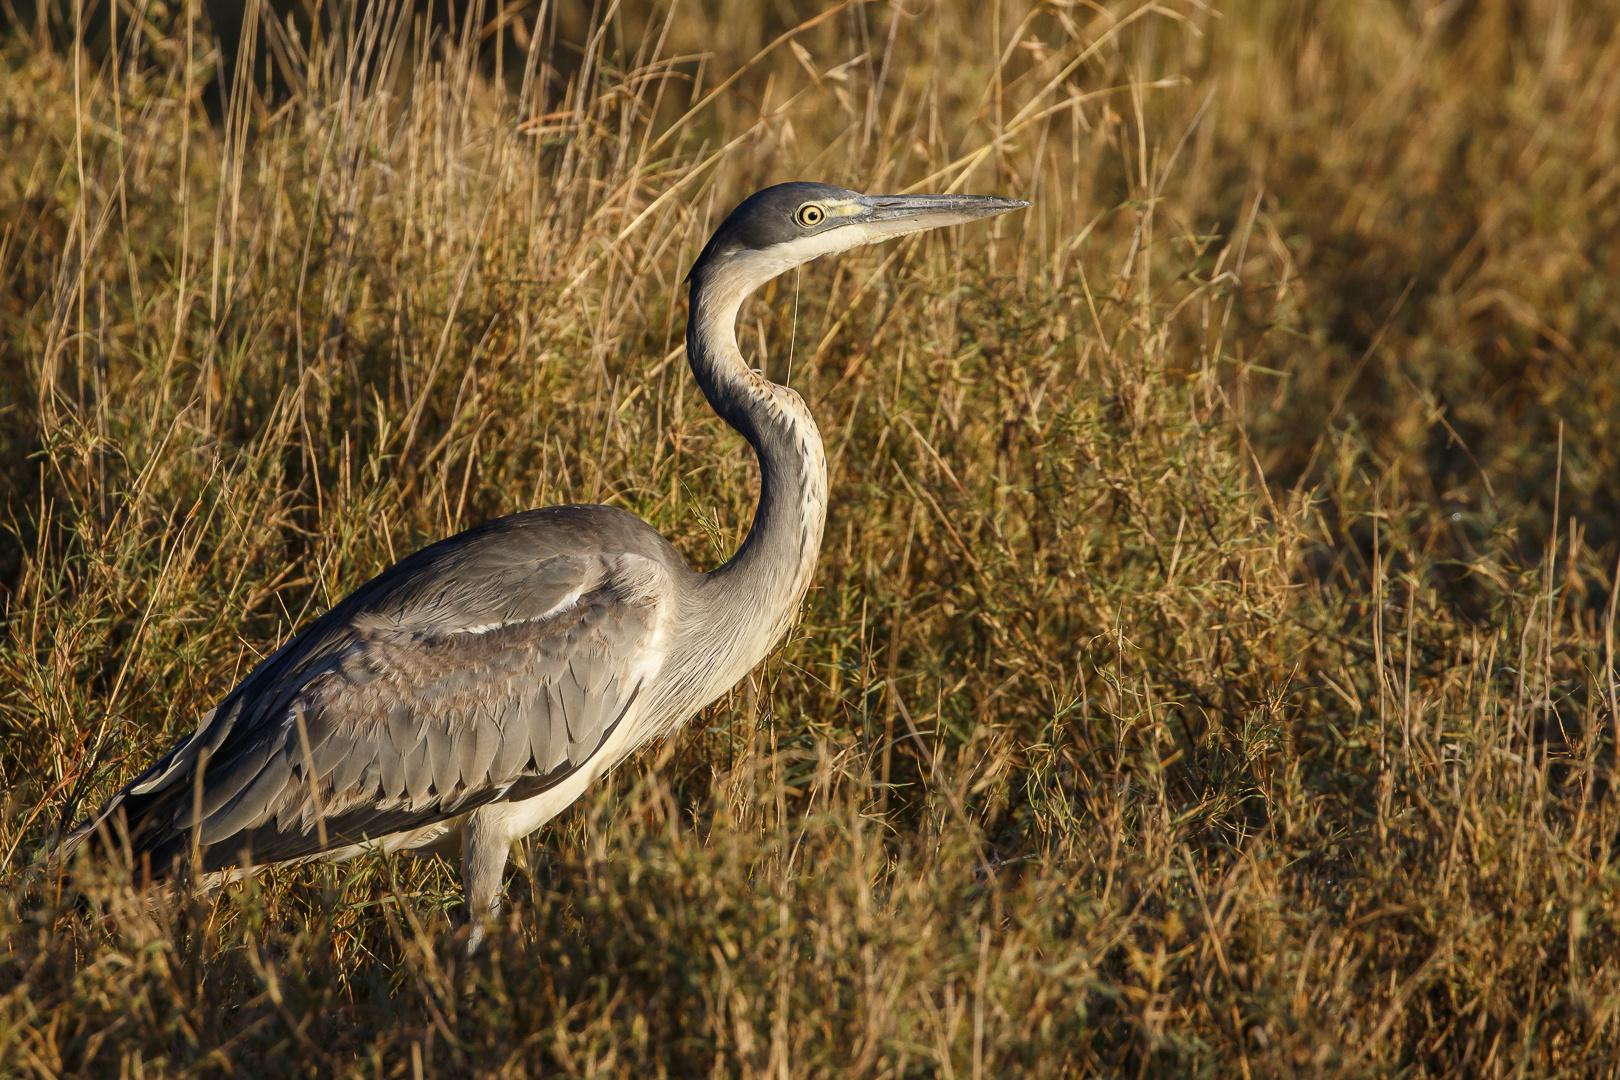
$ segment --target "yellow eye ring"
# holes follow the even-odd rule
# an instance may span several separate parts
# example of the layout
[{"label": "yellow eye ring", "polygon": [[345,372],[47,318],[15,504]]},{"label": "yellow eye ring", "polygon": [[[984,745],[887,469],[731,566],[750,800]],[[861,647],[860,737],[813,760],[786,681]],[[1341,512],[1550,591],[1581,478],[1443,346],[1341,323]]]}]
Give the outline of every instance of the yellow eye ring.
[{"label": "yellow eye ring", "polygon": [[826,212],[822,207],[814,203],[806,203],[795,212],[794,219],[799,225],[806,228],[814,228],[825,220]]}]

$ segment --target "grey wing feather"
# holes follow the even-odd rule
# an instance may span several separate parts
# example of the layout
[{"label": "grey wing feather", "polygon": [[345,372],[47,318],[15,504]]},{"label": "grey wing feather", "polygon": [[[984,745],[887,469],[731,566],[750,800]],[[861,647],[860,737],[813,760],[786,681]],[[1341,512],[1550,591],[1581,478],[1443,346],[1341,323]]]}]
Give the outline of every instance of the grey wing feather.
[{"label": "grey wing feather", "polygon": [[427,751],[434,792],[439,797],[449,796],[457,786],[460,778],[459,759],[455,746],[456,736],[465,725],[466,718],[462,710],[452,704],[425,725]]},{"label": "grey wing feather", "polygon": [[554,684],[537,693],[531,703],[530,740],[533,751],[533,764],[539,771],[548,772],[556,769],[568,759],[564,707],[557,689]]},{"label": "grey wing feather", "polygon": [[429,762],[427,741],[423,740],[405,755],[404,766],[406,803],[413,812],[426,806],[430,797],[433,780]]},{"label": "grey wing feather", "polygon": [[499,748],[489,767],[489,775],[499,781],[502,777],[516,777],[531,756],[529,732],[518,704],[515,700],[508,700],[501,703],[497,714],[500,740]]},{"label": "grey wing feather", "polygon": [[378,794],[381,800],[391,802],[399,801],[405,790],[404,753],[397,750],[397,744],[391,744],[372,755],[378,775]]},{"label": "grey wing feather", "polygon": [[205,845],[215,845],[238,833],[262,817],[269,799],[266,792],[285,790],[292,778],[292,766],[289,756],[279,748],[267,760],[249,779],[251,784],[244,783],[234,796],[211,813],[206,810],[198,840]]},{"label": "grey wing feather", "polygon": [[588,734],[594,717],[590,715],[587,705],[586,692],[570,670],[561,675],[557,682],[560,704],[570,744],[580,744]]},{"label": "grey wing feather", "polygon": [[402,698],[391,703],[387,710],[388,733],[395,748],[402,753],[408,752],[420,741],[424,734],[419,717],[409,701]]},{"label": "grey wing feather", "polygon": [[[656,633],[670,596],[670,560],[627,553],[566,555],[524,561],[492,548],[487,572],[404,576],[409,560],[388,573],[400,578],[380,600],[364,587],[260,666],[195,732],[110,802],[96,822],[121,804],[130,815],[132,846],[151,855],[156,873],[189,845],[194,768],[206,759],[201,840],[218,847],[205,856],[206,869],[232,865],[245,847],[257,863],[299,858],[322,851],[316,818],[323,818],[328,849],[420,827],[492,801],[548,788],[589,760],[657,667]],[[296,711],[304,719],[308,751],[291,719]]]},{"label": "grey wing feather", "polygon": [[238,759],[229,771],[222,770],[209,778],[210,782],[205,786],[202,810],[205,820],[217,813],[219,809],[233,801],[262,774],[272,758],[285,749],[267,740],[254,747],[251,752]]},{"label": "grey wing feather", "polygon": [[[330,788],[334,791],[345,791],[354,788],[373,763],[374,757],[367,749],[362,741],[357,739],[345,740],[345,752],[343,757],[332,769],[327,778]],[[364,785],[368,789],[375,790],[374,783]]]},{"label": "grey wing feather", "polygon": [[462,780],[469,790],[490,775],[490,770],[501,744],[501,734],[492,711],[485,709],[477,712],[472,719],[471,732],[462,734],[460,768]]}]

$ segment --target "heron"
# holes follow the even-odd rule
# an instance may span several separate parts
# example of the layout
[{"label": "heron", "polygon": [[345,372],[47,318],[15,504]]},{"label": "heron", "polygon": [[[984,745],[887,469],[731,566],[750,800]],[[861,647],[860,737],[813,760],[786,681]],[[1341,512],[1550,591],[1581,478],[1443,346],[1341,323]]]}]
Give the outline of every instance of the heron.
[{"label": "heron", "polygon": [[675,730],[734,686],[777,645],[797,616],[817,561],[828,504],[827,463],[817,426],[800,394],[748,367],[734,329],[742,303],[760,285],[819,256],[1026,207],[1025,200],[965,195],[867,195],[821,183],[791,182],[756,191],[726,217],[690,268],[686,354],[693,376],[715,413],[747,440],[758,460],[760,494],[747,537],[729,561],[707,573],[694,570],[659,532],[624,509],[603,505],[554,505],[492,520],[422,548],[359,587],[262,661],[183,738],[68,834],[59,851],[66,856],[89,835],[118,836],[146,878],[174,880],[185,860],[204,889],[271,866],[403,851],[461,857],[468,950],[475,950],[498,907],[511,844],[543,826],[633,751]]}]

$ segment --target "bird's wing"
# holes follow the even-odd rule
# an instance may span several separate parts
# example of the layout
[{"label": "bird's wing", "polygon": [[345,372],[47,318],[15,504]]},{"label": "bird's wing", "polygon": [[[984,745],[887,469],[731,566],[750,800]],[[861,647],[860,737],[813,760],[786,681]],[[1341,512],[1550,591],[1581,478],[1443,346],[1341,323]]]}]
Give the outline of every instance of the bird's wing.
[{"label": "bird's wing", "polygon": [[151,853],[154,871],[185,851],[194,838],[207,848],[206,870],[241,864],[244,850],[254,866],[291,860],[428,826],[491,802],[539,794],[584,766],[632,709],[662,660],[660,641],[671,598],[668,574],[659,562],[633,553],[507,559],[451,575],[427,568],[401,587],[367,598],[364,589],[255,672],[184,742],[125,789],[132,849]]}]

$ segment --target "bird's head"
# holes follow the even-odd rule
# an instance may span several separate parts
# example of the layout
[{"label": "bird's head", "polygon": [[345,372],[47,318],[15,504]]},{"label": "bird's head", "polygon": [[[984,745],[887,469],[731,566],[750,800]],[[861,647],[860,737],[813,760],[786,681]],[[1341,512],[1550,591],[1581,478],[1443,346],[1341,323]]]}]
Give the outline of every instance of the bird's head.
[{"label": "bird's head", "polygon": [[1028,206],[1026,201],[993,197],[962,195],[864,195],[836,186],[807,182],[790,182],[763,189],[743,201],[718,228],[693,265],[690,278],[695,281],[721,279],[744,294],[789,269],[822,256],[916,232],[952,225]]}]

